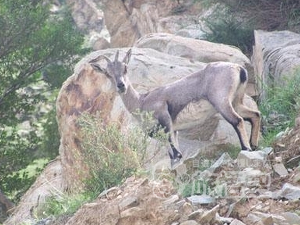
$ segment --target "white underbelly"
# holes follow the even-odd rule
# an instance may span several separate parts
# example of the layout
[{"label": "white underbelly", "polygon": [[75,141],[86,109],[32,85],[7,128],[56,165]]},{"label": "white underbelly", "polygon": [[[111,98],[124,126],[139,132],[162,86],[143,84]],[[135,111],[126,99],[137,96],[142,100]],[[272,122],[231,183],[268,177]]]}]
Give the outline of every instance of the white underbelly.
[{"label": "white underbelly", "polygon": [[215,115],[217,112],[215,109],[208,101],[204,100],[201,100],[197,102],[193,102],[187,105],[178,115],[175,121],[174,122],[174,130],[182,130],[192,128],[198,125],[206,123],[205,122],[205,121]]}]

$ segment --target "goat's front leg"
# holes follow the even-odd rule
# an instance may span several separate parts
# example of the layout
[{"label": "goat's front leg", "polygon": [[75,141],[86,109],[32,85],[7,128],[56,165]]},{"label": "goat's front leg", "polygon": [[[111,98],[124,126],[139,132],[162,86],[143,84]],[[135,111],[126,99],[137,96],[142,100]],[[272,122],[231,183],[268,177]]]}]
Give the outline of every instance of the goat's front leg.
[{"label": "goat's front leg", "polygon": [[172,167],[175,163],[179,162],[182,157],[182,154],[180,150],[179,149],[178,143],[177,134],[173,129],[173,125],[171,117],[169,114],[170,113],[164,112],[166,113],[161,113],[158,117],[159,124],[161,125],[164,130],[165,133],[168,134],[168,139],[170,146],[172,150],[172,155],[170,152],[169,154],[171,161]]},{"label": "goat's front leg", "polygon": [[173,163],[179,162],[182,157],[182,154],[179,149],[178,141],[177,132],[171,131],[167,132],[169,133],[169,143],[172,150],[173,155],[172,156],[169,152],[170,158],[174,160]]}]

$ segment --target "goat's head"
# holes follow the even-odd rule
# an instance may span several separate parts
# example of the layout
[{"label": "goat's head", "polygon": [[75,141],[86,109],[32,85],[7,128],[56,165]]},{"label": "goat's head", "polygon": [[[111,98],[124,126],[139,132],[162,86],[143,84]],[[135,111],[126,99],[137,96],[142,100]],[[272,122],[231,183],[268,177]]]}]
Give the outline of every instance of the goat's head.
[{"label": "goat's head", "polygon": [[[103,55],[101,55],[95,59],[89,61],[90,64],[94,69],[103,73],[112,81],[119,93],[126,93],[128,85],[127,70],[127,65],[130,59],[131,55],[131,49],[129,49],[129,50],[126,54],[123,60],[121,61],[118,60],[119,55],[119,51],[117,51],[115,57],[114,61],[111,61],[107,56]],[[98,61],[102,59],[104,59],[108,62],[106,68],[101,67],[100,64],[96,63]]]}]

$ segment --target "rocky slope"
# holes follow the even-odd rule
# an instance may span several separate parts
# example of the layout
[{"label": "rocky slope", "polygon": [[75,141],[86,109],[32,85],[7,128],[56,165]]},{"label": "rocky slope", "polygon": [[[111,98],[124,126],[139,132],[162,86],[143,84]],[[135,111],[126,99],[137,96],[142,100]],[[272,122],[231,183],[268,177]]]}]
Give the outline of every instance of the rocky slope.
[{"label": "rocky slope", "polygon": [[[289,225],[300,224],[299,211],[300,188],[299,147],[299,126],[285,132],[272,148],[267,148],[251,153],[240,153],[235,161],[225,152],[229,145],[237,144],[237,138],[231,126],[217,115],[213,115],[199,127],[191,127],[181,133],[181,144],[185,149],[185,163],[174,171],[170,170],[166,151],[160,154],[147,168],[151,176],[146,177],[131,177],[119,187],[114,187],[102,193],[92,202],[84,205],[74,214],[56,220],[50,217],[46,220],[36,221],[34,213],[46,198],[56,193],[62,193],[67,190],[75,191],[83,186],[81,178],[89,173],[81,157],[80,136],[76,122],[78,117],[82,113],[96,114],[105,121],[119,121],[124,128],[132,123],[132,119],[105,75],[94,72],[87,61],[101,54],[111,57],[118,50],[110,47],[119,47],[121,54],[134,45],[133,56],[129,69],[130,78],[138,91],[144,92],[177,79],[203,67],[204,63],[221,60],[235,62],[247,67],[251,78],[247,93],[251,96],[259,96],[264,90],[256,84],[257,80],[264,80],[270,71],[275,72],[277,82],[285,72],[299,65],[299,35],[291,32],[255,32],[256,40],[252,62],[255,70],[252,70],[250,60],[237,49],[229,46],[183,37],[201,37],[200,31],[195,33],[195,18],[199,20],[199,4],[192,5],[190,0],[183,4],[171,0],[155,1],[138,0],[126,1],[102,1],[103,11],[99,11],[98,2],[89,0],[84,1],[73,1],[75,19],[82,29],[90,28],[89,35],[94,35],[102,40],[104,31],[105,40],[93,49],[108,49],[94,52],[84,58],[76,67],[72,76],[64,83],[57,100],[57,115],[61,137],[60,156],[46,167],[43,173],[22,199],[19,205],[5,224],[21,224],[25,222],[32,224],[126,224],[217,224],[246,225],[255,224],[259,225],[284,224]],[[175,15],[170,12],[179,11],[181,6],[185,13]],[[187,119],[191,118],[190,111],[182,116]],[[257,107],[250,97],[249,103],[251,107]],[[282,35],[286,41],[292,37],[292,41],[282,42]],[[201,118],[201,114],[195,113],[197,117]]]},{"label": "rocky slope", "polygon": [[[187,162],[170,174],[169,169],[163,169],[161,161],[152,167],[151,179],[131,177],[119,187],[114,187],[100,194],[94,202],[86,204],[77,211],[74,216],[65,219],[61,224],[111,224],[133,225],[156,224],[160,225],[169,224],[201,225],[220,224],[241,225],[245,224],[258,225],[291,225],[300,224],[299,208],[300,204],[300,188],[299,184],[300,176],[300,167],[287,171],[281,161],[281,157],[274,158],[274,153],[269,147],[261,151],[253,152],[243,152],[239,154],[236,160],[231,159],[229,155],[225,153],[209,167],[203,171],[198,170],[197,163],[195,158]],[[190,189],[190,197],[182,197],[188,185]],[[163,179],[168,175],[175,180]]]}]

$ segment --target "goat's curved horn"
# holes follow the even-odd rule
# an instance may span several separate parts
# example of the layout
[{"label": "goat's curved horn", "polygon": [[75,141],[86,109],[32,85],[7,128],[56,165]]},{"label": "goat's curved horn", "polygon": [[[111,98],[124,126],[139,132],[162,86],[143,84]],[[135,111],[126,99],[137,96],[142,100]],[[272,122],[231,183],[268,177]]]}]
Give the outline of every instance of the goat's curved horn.
[{"label": "goat's curved horn", "polygon": [[128,64],[130,59],[132,50],[130,49],[129,49],[125,56],[123,60],[123,63]]},{"label": "goat's curved horn", "polygon": [[100,60],[100,59],[104,59],[109,63],[111,63],[111,61],[108,57],[104,55],[101,55],[97,57],[96,58],[89,61],[89,63],[94,63]]},{"label": "goat's curved horn", "polygon": [[119,61],[118,60],[119,54],[119,50],[117,50],[115,57],[115,62]]}]

